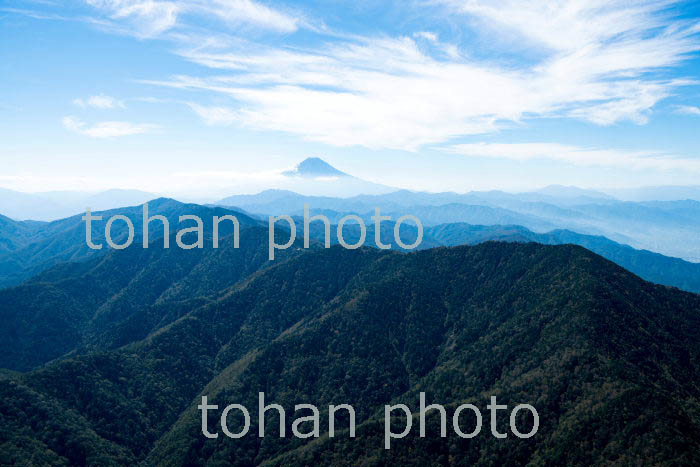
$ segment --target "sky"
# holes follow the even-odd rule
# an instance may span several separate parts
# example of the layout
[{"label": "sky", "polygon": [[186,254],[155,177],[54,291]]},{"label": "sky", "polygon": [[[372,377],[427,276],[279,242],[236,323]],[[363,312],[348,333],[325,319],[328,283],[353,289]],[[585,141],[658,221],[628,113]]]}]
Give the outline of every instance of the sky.
[{"label": "sky", "polygon": [[0,187],[28,191],[134,188],[160,193],[211,195],[244,191],[245,182],[271,180],[306,157],[321,157],[344,172],[375,182],[414,190],[462,192],[491,189],[518,191],[558,184],[600,189],[657,185],[697,185],[700,177],[700,4],[692,1],[652,0],[400,0],[312,0],[301,2],[245,0],[0,0]]}]

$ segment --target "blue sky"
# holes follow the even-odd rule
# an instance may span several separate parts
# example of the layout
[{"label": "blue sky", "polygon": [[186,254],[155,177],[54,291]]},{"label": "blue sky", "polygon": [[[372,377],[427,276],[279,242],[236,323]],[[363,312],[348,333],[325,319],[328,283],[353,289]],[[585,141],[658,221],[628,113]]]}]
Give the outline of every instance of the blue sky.
[{"label": "blue sky", "polygon": [[87,0],[83,1],[17,0],[0,2],[0,162],[0,187],[31,191],[74,189],[138,188],[163,193],[216,194],[246,190],[251,179],[262,185],[307,156],[320,156],[342,170],[367,179],[399,187],[435,191],[485,189],[523,190],[557,183],[595,188],[697,183],[700,172],[700,57],[700,6],[691,2],[664,0],[570,0],[548,1],[498,0],[315,1],[295,2],[236,0]]}]

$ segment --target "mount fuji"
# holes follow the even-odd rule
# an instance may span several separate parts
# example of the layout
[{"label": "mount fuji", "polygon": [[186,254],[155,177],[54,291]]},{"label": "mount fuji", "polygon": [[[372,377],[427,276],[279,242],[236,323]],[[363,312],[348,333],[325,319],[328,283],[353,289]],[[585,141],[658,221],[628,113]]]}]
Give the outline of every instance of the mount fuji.
[{"label": "mount fuji", "polygon": [[291,170],[283,171],[274,185],[266,188],[292,191],[299,194],[310,196],[330,196],[343,198],[361,195],[378,195],[397,191],[397,188],[371,182],[355,177],[334,167],[319,157],[311,157],[304,160]]}]

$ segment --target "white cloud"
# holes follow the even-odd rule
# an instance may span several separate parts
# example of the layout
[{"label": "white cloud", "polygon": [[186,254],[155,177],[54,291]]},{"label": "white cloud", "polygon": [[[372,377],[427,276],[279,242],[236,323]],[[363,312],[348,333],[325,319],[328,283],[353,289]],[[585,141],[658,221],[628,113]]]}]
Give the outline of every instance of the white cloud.
[{"label": "white cloud", "polygon": [[298,19],[252,0],[171,0],[167,1],[153,0],[84,0],[90,5],[106,13],[112,20],[116,22],[115,26],[124,26],[128,28],[135,34],[142,37],[154,37],[182,25],[182,17],[186,15],[203,15],[215,18],[231,25],[247,24],[284,33],[293,32],[298,29]]},{"label": "white cloud", "polygon": [[414,37],[419,38],[421,38],[431,42],[439,42],[439,38],[437,34],[433,32],[427,31],[421,31],[414,34]]},{"label": "white cloud", "polygon": [[251,0],[207,0],[198,2],[186,2],[203,11],[228,22],[236,24],[240,22],[247,23],[282,32],[292,32],[297,31],[299,20],[281,12]]},{"label": "white cloud", "polygon": [[632,49],[609,57],[586,49],[576,57],[568,56],[530,67],[514,70],[460,58],[437,60],[426,53],[410,38],[369,39],[331,44],[317,50],[305,52],[271,49],[225,52],[196,50],[182,53],[186,58],[205,66],[231,72],[229,76],[213,78],[181,77],[155,83],[180,88],[203,89],[232,96],[240,107],[241,122],[256,128],[286,131],[312,140],[340,146],[356,145],[415,150],[426,144],[441,143],[456,136],[492,132],[508,122],[518,122],[530,116],[568,116],[606,125],[626,120],[644,124],[655,105],[683,82],[646,78],[645,73],[679,60],[676,48],[653,59]]},{"label": "white cloud", "polygon": [[664,40],[664,36],[673,32],[673,27],[654,36],[643,42],[646,32],[650,32],[656,28],[667,28],[669,19],[665,11],[679,0],[640,0],[633,2],[626,0],[561,0],[553,1],[529,0],[433,0],[433,3],[441,3],[451,6],[454,10],[480,20],[502,34],[513,33],[535,45],[543,45],[551,50],[569,53],[579,52],[588,47],[598,48],[610,52],[627,48],[646,49],[649,55],[664,51],[647,46]]},{"label": "white cloud", "polygon": [[241,117],[239,113],[232,109],[224,107],[204,106],[194,103],[188,103],[187,105],[199,116],[204,120],[207,125],[229,125],[241,121]]},{"label": "white cloud", "polygon": [[554,143],[476,143],[452,145],[445,149],[449,152],[466,156],[515,160],[515,161],[552,160],[580,166],[614,167],[628,169],[678,170],[700,172],[700,159],[685,158],[654,152],[639,152],[580,147]]},{"label": "white cloud", "polygon": [[122,109],[126,107],[123,101],[118,100],[113,97],[104,95],[100,95],[96,96],[92,96],[86,99],[79,98],[74,100],[73,103],[76,105],[84,108],[89,107],[100,109],[111,109],[122,108]]},{"label": "white cloud", "polygon": [[700,116],[700,107],[696,106],[684,105],[679,105],[675,107],[675,109],[676,113],[686,115],[691,115]]},{"label": "white cloud", "polygon": [[[188,60],[223,73],[214,77],[182,76],[146,82],[182,89],[203,90],[232,97],[231,105],[211,107],[201,102],[189,106],[209,124],[238,124],[253,128],[293,133],[305,139],[335,145],[416,150],[426,145],[443,143],[459,136],[493,132],[532,117],[564,117],[584,120],[603,126],[627,121],[645,125],[657,104],[689,82],[662,78],[663,74],[700,49],[699,27],[670,16],[669,8],[675,0],[562,0],[551,2],[528,0],[434,0],[465,16],[465,24],[476,25],[477,33],[516,37],[523,53],[520,63],[476,59],[463,47],[440,41],[436,33],[422,30],[411,37],[343,37],[337,34],[303,49],[263,46],[243,41],[187,41],[188,34],[178,36],[179,54]],[[171,4],[177,20],[186,14],[206,14],[227,22],[253,24],[288,33],[296,29],[300,20],[249,0],[207,0],[146,2],[142,0],[88,0],[114,10],[113,17],[141,15],[143,3]]]},{"label": "white cloud", "polygon": [[93,125],[89,125],[75,117],[67,116],[62,119],[63,126],[67,129],[76,133],[94,138],[110,138],[133,135],[142,134],[150,132],[159,126],[150,124],[134,124],[129,122],[117,121],[98,122]]},{"label": "white cloud", "polygon": [[14,8],[0,7],[0,11],[8,13],[17,14],[25,16],[31,18],[41,20],[50,20],[65,21],[70,18],[56,14],[44,13],[28,9],[18,8]]},{"label": "white cloud", "polygon": [[128,20],[136,33],[141,36],[150,37],[160,34],[170,29],[176,25],[181,8],[176,2],[166,1],[144,0],[86,0],[87,4],[107,12],[114,20]]}]

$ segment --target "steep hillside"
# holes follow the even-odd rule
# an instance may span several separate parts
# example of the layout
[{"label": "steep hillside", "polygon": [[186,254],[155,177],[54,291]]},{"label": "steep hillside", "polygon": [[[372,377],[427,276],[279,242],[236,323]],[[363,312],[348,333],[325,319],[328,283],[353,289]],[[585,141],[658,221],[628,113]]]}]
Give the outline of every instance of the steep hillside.
[{"label": "steep hillside", "polygon": [[[700,297],[643,281],[608,261],[579,247],[487,242],[476,247],[440,248],[407,255],[366,249],[351,251],[335,248],[302,254],[255,273],[247,280],[154,331],[148,337],[117,350],[92,353],[56,362],[24,375],[9,375],[0,382],[2,425],[14,428],[0,433],[5,461],[33,456],[73,463],[93,463],[99,456],[118,466],[143,460],[145,465],[513,465],[692,464],[700,462]],[[206,440],[200,432],[199,394],[207,395],[213,404],[241,403],[253,409],[259,390],[292,414],[294,403],[312,403],[321,408],[323,421],[328,403],[354,405],[358,420],[357,439],[340,436],[309,441],[277,437],[272,427],[266,437]],[[531,439],[496,439],[485,433],[470,440],[437,436],[436,417],[430,417],[425,439],[416,430],[384,451],[380,418],[383,404],[403,401],[415,409],[419,392],[453,410],[458,403],[471,402],[483,409],[492,394],[503,404],[531,403],[540,413],[540,431]],[[46,408],[64,407],[64,413],[52,412],[52,425],[29,421],[15,410],[27,400]],[[72,442],[71,447],[55,442],[55,429]],[[212,413],[208,425],[218,431],[218,419]],[[229,425],[237,427],[241,420],[232,414]]]},{"label": "steep hillside", "polygon": [[15,251],[25,245],[31,234],[31,228],[23,223],[15,221],[7,217],[0,215],[0,255],[4,253]]},{"label": "steep hillside", "polygon": [[[241,229],[240,248],[234,248],[232,236],[222,237],[219,250],[211,248],[187,250],[177,248],[163,249],[163,240],[155,240],[149,249],[136,247],[99,256],[84,262],[61,264],[17,287],[0,290],[0,319],[4,324],[0,329],[0,368],[25,371],[76,350],[83,352],[91,348],[113,348],[141,339],[155,328],[176,319],[200,303],[215,298],[220,291],[231,286],[261,268],[268,266],[267,231],[259,227]],[[297,253],[297,248],[278,252],[279,261]],[[283,242],[283,231],[278,241]]]}]

